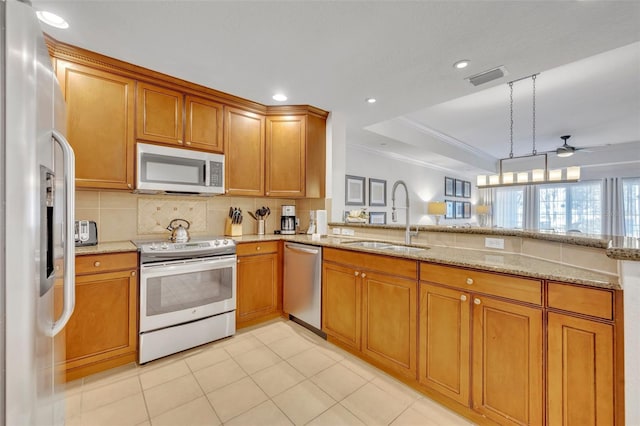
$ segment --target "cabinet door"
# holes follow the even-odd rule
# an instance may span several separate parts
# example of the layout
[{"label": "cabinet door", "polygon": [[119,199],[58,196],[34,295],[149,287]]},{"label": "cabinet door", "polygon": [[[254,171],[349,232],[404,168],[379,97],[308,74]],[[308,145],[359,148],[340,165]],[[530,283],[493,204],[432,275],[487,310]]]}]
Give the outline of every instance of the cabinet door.
[{"label": "cabinet door", "polygon": [[276,252],[271,254],[252,256],[243,256],[238,258],[237,279],[237,305],[236,318],[238,323],[251,320],[276,312],[278,307],[278,256]]},{"label": "cabinet door", "polygon": [[474,295],[472,344],[473,348],[472,368],[473,374],[472,395],[473,409],[502,425],[543,425],[542,310]]},{"label": "cabinet door", "polygon": [[264,189],[265,141],[264,139],[265,117],[260,115],[235,108],[225,107],[224,137],[225,167],[225,178],[227,189],[226,194],[233,195],[264,196]]},{"label": "cabinet door", "polygon": [[201,149],[208,151],[223,153],[223,105],[209,100],[192,96],[185,96],[186,111],[185,146]]},{"label": "cabinet door", "polygon": [[613,326],[584,319],[553,313],[548,313],[548,356],[547,360],[548,394],[548,425],[614,425],[614,415]]},{"label": "cabinet door", "polygon": [[140,82],[137,85],[137,97],[136,108],[137,114],[136,129],[136,139],[155,142],[171,145],[183,145],[183,97],[182,93],[172,90]]},{"label": "cabinet door", "polygon": [[78,188],[132,189],[134,181],[134,120],[135,84],[134,80],[115,75],[70,62],[57,60],[57,76],[63,92],[67,107],[66,115],[67,119],[66,126],[67,137],[74,150],[76,161],[76,184]]},{"label": "cabinet door", "polygon": [[305,197],[305,164],[306,152],[305,148],[306,134],[306,116],[300,116],[267,117],[266,122],[266,191],[265,195],[275,197]]},{"label": "cabinet door", "polygon": [[421,283],[420,287],[419,360],[419,382],[468,407],[469,403],[470,377],[470,297],[468,293],[457,290]]},{"label": "cabinet door", "polygon": [[360,274],[363,281],[362,307],[362,352],[401,374],[415,379],[417,368],[416,356],[417,334],[417,281],[369,272]]},{"label": "cabinet door", "polygon": [[135,353],[137,345],[137,283],[135,271],[122,271],[101,274],[76,276],[76,303],[74,312],[66,328],[66,352],[68,379],[70,370],[129,353]]},{"label": "cabinet door", "polygon": [[361,348],[361,300],[362,286],[359,272],[349,268],[324,262],[323,266],[322,307],[322,328],[325,333],[358,350]]}]

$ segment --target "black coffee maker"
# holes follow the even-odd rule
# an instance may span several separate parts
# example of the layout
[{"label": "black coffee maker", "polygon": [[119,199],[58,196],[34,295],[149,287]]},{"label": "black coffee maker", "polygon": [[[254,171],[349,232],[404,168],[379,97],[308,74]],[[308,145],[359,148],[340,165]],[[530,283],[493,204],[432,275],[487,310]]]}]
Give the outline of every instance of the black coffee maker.
[{"label": "black coffee maker", "polygon": [[295,205],[282,205],[281,222],[281,234],[286,235],[291,235],[295,234],[296,228],[296,220]]}]

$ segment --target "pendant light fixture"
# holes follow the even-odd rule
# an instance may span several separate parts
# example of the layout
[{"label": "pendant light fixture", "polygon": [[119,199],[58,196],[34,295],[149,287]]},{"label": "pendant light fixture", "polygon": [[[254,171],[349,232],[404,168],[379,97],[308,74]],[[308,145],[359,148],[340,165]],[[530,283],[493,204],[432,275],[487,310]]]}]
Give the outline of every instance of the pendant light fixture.
[{"label": "pendant light fixture", "polygon": [[[562,169],[549,170],[548,165],[548,157],[547,153],[539,154],[536,149],[536,79],[539,74],[533,74],[533,75],[509,82],[510,94],[510,152],[508,158],[499,159],[499,173],[492,175],[478,175],[476,184],[478,188],[486,188],[538,184],[550,184],[576,182],[580,180],[580,167],[567,167],[566,170]],[[533,106],[532,125],[532,153],[524,156],[514,157],[513,152],[513,86],[515,82],[531,78],[532,82],[532,102]],[[503,162],[511,160],[522,159],[528,158],[542,158],[544,163],[544,168],[539,168],[514,172],[505,172],[503,169]]]}]

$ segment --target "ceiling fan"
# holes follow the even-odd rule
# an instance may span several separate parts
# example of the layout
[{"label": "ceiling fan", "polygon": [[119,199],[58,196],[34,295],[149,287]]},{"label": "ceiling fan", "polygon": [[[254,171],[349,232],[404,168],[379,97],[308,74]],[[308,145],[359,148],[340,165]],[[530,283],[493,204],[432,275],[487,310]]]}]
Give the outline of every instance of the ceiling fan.
[{"label": "ceiling fan", "polygon": [[[571,156],[576,152],[585,148],[580,148],[569,145],[567,141],[572,135],[565,135],[560,138],[564,141],[563,145],[559,147],[555,150],[549,152],[555,152],[558,157],[567,157]],[[588,150],[584,152],[589,152]]]}]

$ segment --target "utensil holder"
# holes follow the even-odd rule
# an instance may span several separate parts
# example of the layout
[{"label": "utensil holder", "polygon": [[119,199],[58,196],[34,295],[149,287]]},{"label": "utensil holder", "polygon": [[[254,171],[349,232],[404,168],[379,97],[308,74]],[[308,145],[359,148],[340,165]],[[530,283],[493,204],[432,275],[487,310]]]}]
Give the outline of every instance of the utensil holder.
[{"label": "utensil holder", "polygon": [[225,236],[242,236],[242,225],[240,224],[233,224],[230,218],[226,218],[225,227]]},{"label": "utensil holder", "polygon": [[260,235],[264,235],[265,233],[265,221],[264,219],[261,219],[257,220],[257,234]]}]

